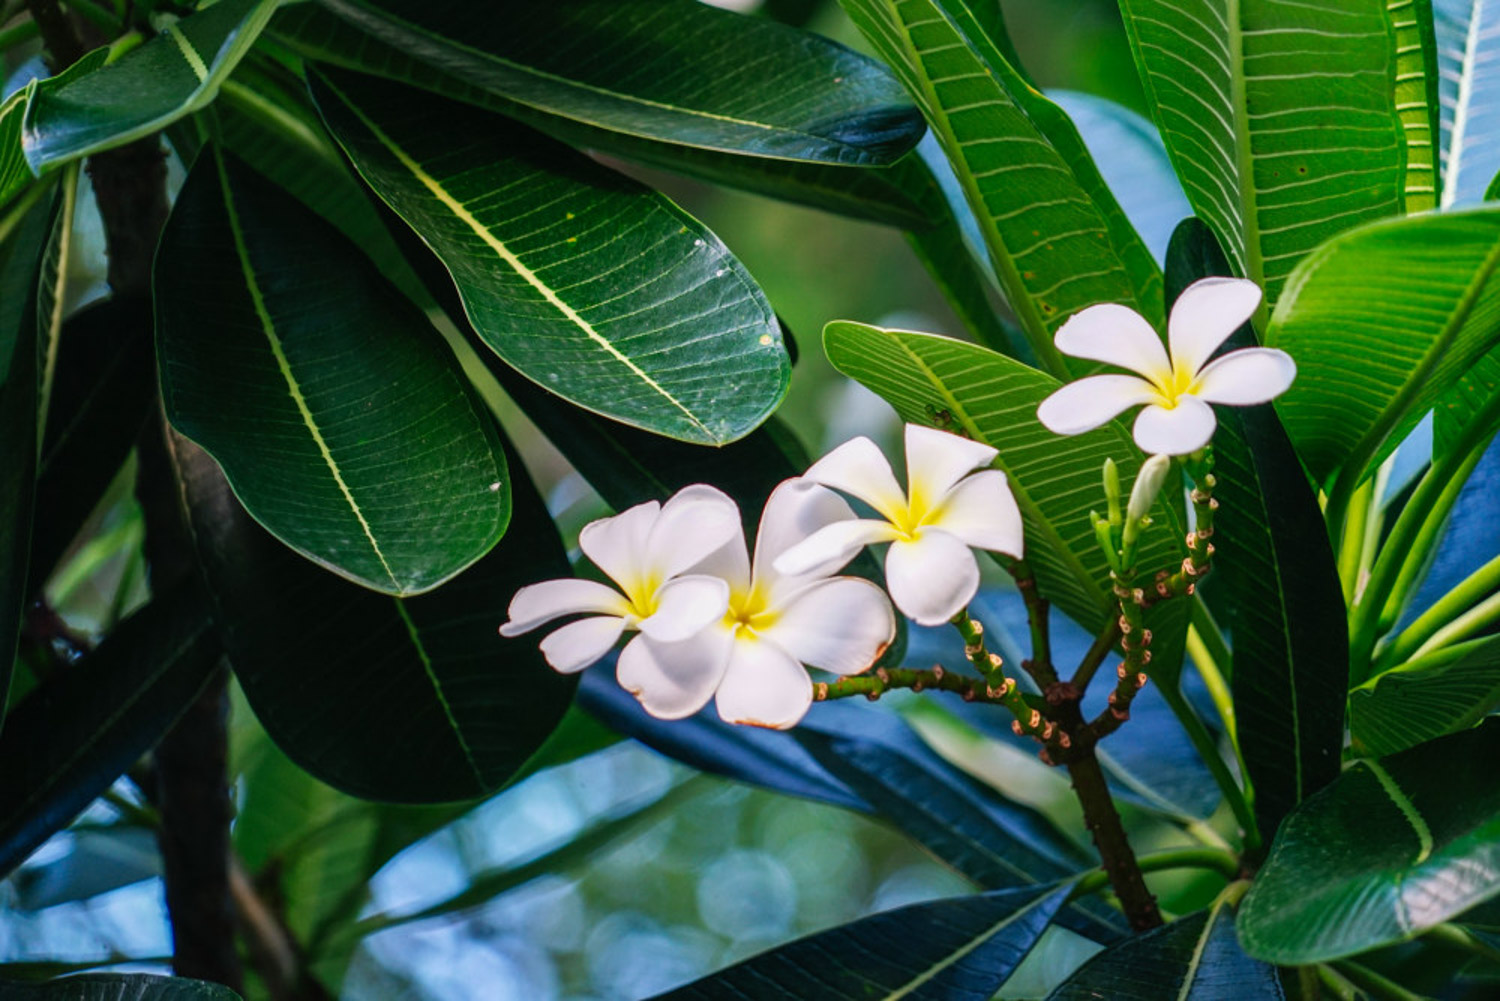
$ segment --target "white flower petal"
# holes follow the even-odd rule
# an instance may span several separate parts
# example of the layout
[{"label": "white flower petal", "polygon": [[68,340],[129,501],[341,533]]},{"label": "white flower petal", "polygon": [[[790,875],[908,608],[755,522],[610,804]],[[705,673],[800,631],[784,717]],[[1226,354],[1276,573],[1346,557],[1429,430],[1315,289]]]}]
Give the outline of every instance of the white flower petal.
[{"label": "white flower petal", "polygon": [[1056,333],[1055,344],[1059,351],[1072,356],[1102,362],[1131,370],[1147,378],[1168,383],[1171,375],[1170,360],[1157,332],[1144,317],[1123,305],[1105,303],[1088,307],[1074,315]]},{"label": "white flower petal", "polygon": [[1191,392],[1207,402],[1235,405],[1252,405],[1268,402],[1288,390],[1296,375],[1296,365],[1290,355],[1278,349],[1246,348],[1229,353],[1211,363],[1199,375]]},{"label": "white flower petal", "polygon": [[[800,586],[810,574],[803,572],[785,581],[775,567],[776,559],[826,526],[856,520],[855,512],[840,495],[809,480],[799,478],[783,482],[772,493],[762,514],[757,532],[753,574],[758,585],[772,592],[784,586]],[[824,576],[838,567],[832,567],[817,576]]]},{"label": "white flower petal", "polygon": [[560,673],[574,673],[587,667],[606,655],[624,631],[625,620],[617,617],[604,616],[583,619],[555,630],[541,641],[540,648],[547,662]]},{"label": "white flower petal", "polygon": [[730,586],[721,578],[702,575],[693,575],[676,578],[663,585],[656,594],[656,608],[654,613],[639,623],[639,630],[657,642],[670,643],[686,640],[706,627],[723,619],[728,609]]},{"label": "white flower petal", "polygon": [[583,553],[633,598],[650,597],[633,593],[642,574],[646,540],[661,510],[659,502],[651,501],[633,506],[614,516],[594,521],[585,526],[580,533],[579,544]]},{"label": "white flower petal", "polygon": [[944,624],[969,603],[979,588],[979,570],[974,555],[961,540],[941,530],[926,529],[916,542],[896,541],[891,545],[886,561],[886,582],[890,594],[897,607],[908,617],[922,625],[933,626]]},{"label": "white flower petal", "polygon": [[826,576],[836,571],[853,559],[865,545],[892,540],[900,537],[900,533],[888,522],[862,519],[835,523],[825,527],[784,553],[773,562],[777,574],[811,577]]},{"label": "white flower petal", "polygon": [[905,439],[908,496],[913,510],[934,504],[967,474],[976,469],[990,464],[999,452],[994,448],[950,433],[913,424],[906,424]]},{"label": "white flower petal", "polygon": [[1004,473],[998,470],[985,470],[968,477],[953,488],[929,517],[927,524],[952,535],[968,546],[1004,553],[1019,558],[1024,555],[1024,535],[1021,515]]},{"label": "white flower petal", "polygon": [[1152,384],[1133,376],[1119,375],[1097,375],[1067,384],[1050,395],[1039,405],[1037,415],[1040,422],[1055,434],[1074,435],[1100,427],[1132,406],[1160,400],[1160,394]]},{"label": "white flower petal", "polygon": [[724,675],[731,643],[730,635],[726,630],[710,629],[687,641],[676,643],[658,643],[645,636],[638,637],[625,646],[617,662],[617,682],[636,697],[648,713],[658,718],[672,720],[686,718],[701,709],[713,695]]},{"label": "white flower petal", "polygon": [[694,484],[679,490],[663,506],[646,539],[644,557],[647,567],[661,580],[666,580],[699,562],[743,533],[739,506],[723,491],[705,484]]},{"label": "white flower petal", "polygon": [[1261,290],[1254,282],[1237,278],[1209,277],[1194,282],[1181,293],[1172,309],[1168,323],[1168,338],[1173,366],[1179,371],[1196,374],[1219,347],[1254,314],[1262,299]]},{"label": "white flower petal", "polygon": [[1133,431],[1136,444],[1145,452],[1169,455],[1184,455],[1198,450],[1210,441],[1216,428],[1216,417],[1208,404],[1193,396],[1180,396],[1176,407],[1170,409],[1156,404],[1143,408],[1134,425]]},{"label": "white flower petal", "polygon": [[758,631],[761,637],[774,643],[800,662],[842,674],[858,673],[870,668],[895,638],[896,624],[889,600],[878,586],[866,580],[849,577],[837,577],[816,582],[789,596],[772,625]]},{"label": "white flower petal", "polygon": [[499,629],[501,635],[509,637],[519,635],[561,616],[578,613],[605,613],[624,617],[632,612],[630,605],[618,592],[599,582],[579,579],[558,579],[521,587],[512,598],[508,611],[509,619]]},{"label": "white flower petal", "polygon": [[813,464],[806,472],[803,478],[850,494],[866,502],[887,519],[894,520],[906,509],[906,496],[897,483],[888,461],[880,450],[868,437],[858,437],[844,443]]},{"label": "white flower petal", "polygon": [[810,707],[812,699],[812,683],[803,666],[773,642],[742,636],[734,642],[727,669],[717,691],[716,704],[719,714],[727,722],[787,730],[800,721]]}]

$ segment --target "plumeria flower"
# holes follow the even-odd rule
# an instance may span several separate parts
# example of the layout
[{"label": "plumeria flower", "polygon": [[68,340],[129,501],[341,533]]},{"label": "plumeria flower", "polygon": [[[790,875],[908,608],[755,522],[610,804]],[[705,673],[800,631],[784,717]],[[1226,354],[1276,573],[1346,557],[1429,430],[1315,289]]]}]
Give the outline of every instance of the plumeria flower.
[{"label": "plumeria flower", "polygon": [[[603,657],[626,630],[639,630],[644,636],[667,642],[684,640],[725,615],[730,589],[722,579],[684,572],[742,532],[737,504],[720,490],[697,484],[680,491],[663,505],[654,501],[636,505],[617,515],[590,523],[580,533],[579,547],[620,589],[586,579],[552,580],[520,588],[509,605],[509,620],[500,627],[501,636],[514,637],[561,617],[580,613],[588,616],[551,632],[539,645],[551,667],[566,674],[579,671]],[[638,636],[625,649],[642,642]]]},{"label": "plumeria flower", "polygon": [[891,542],[885,565],[887,587],[898,609],[921,625],[941,625],[965,608],[978,590],[979,568],[969,546],[1022,557],[1023,529],[1020,513],[1003,472],[986,468],[999,453],[993,448],[943,431],[907,424],[905,434],[908,490],[902,490],[881,450],[866,437],[858,437],[839,446],[808,469],[803,478],[842,491],[868,503],[881,517],[837,522],[819,530],[780,557],[776,568],[783,573],[807,573],[820,568],[827,572],[843,566],[867,544]]},{"label": "plumeria flower", "polygon": [[837,494],[796,478],[783,483],[773,492],[762,514],[752,563],[742,531],[691,571],[724,581],[729,594],[727,614],[691,639],[671,644],[649,636],[626,647],[618,660],[617,679],[655,717],[674,720],[693,714],[714,698],[719,715],[728,722],[784,729],[797,724],[812,703],[812,683],[804,664],[847,675],[869,669],[895,637],[895,618],[885,594],[871,582],[853,577],[832,577],[821,568],[793,574],[779,572],[775,560],[788,548],[828,524],[853,518],[853,511]]},{"label": "plumeria flower", "polygon": [[1073,435],[1099,427],[1134,405],[1145,404],[1134,424],[1134,439],[1145,452],[1179,455],[1195,452],[1210,441],[1217,425],[1210,403],[1245,405],[1265,403],[1286,391],[1296,375],[1296,364],[1286,352],[1267,348],[1242,348],[1209,362],[1214,352],[1252,315],[1262,299],[1260,289],[1248,280],[1213,277],[1199,280],[1184,290],[1173,308],[1168,323],[1169,356],[1152,326],[1132,309],[1116,304],[1099,304],[1080,311],[1059,329],[1054,343],[1065,354],[1127,368],[1139,375],[1105,374],[1082,378],[1054,392],[1039,405],[1038,418],[1054,434]]}]

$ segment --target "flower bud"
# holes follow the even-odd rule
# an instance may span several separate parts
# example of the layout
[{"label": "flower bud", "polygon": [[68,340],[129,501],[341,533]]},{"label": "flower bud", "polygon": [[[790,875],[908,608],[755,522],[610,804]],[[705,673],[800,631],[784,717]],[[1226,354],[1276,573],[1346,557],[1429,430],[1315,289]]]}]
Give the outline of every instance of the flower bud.
[{"label": "flower bud", "polygon": [[1108,514],[1108,521],[1111,526],[1118,527],[1121,523],[1120,503],[1121,495],[1121,485],[1117,466],[1111,458],[1105,458],[1103,466],[1103,484],[1106,497]]},{"label": "flower bud", "polygon": [[1159,454],[1146,459],[1137,475],[1129,499],[1122,538],[1123,546],[1127,553],[1131,550],[1142,527],[1149,522],[1148,515],[1172,467],[1172,457]]}]

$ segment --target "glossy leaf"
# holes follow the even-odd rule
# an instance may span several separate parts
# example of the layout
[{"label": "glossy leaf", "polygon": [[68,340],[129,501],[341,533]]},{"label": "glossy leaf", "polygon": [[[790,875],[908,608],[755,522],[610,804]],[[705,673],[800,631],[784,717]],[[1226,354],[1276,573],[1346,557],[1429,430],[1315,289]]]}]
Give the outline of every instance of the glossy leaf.
[{"label": "glossy leaf", "polygon": [[24,157],[36,175],[63,163],[146,136],[212,102],[220,85],[251,46],[277,6],[279,0],[224,0],[166,27],[160,35],[105,66],[99,64],[100,54],[94,54],[57,76],[37,83],[27,106],[23,130]]},{"label": "glossy leaf", "polygon": [[1405,211],[1411,213],[1437,208],[1441,156],[1438,145],[1440,131],[1439,92],[1446,82],[1441,79],[1443,69],[1438,59],[1438,45],[1434,24],[1434,3],[1442,0],[1387,0],[1386,11],[1395,41],[1395,106],[1403,123],[1406,149],[1403,189]]},{"label": "glossy leaf", "polygon": [[0,773],[0,873],[9,872],[52,834],[64,826],[153,746],[204,688],[218,663],[219,649],[206,608],[188,584],[161,595],[117,627],[98,648],[76,664],[54,671],[11,710],[0,738],[0,757],[8,763]]},{"label": "glossy leaf", "polygon": [[840,0],[856,25],[893,68],[916,100],[956,170],[981,229],[1004,293],[1044,368],[1061,376],[1072,370],[1052,344],[1052,333],[1075,311],[1100,302],[1126,303],[1152,319],[1160,319],[1160,272],[1107,189],[1068,116],[1023,80],[961,0]]},{"label": "glossy leaf", "polygon": [[1294,266],[1316,247],[1342,230],[1403,211],[1406,134],[1392,96],[1395,38],[1387,22],[1386,4],[1292,6],[1273,0],[1245,0],[1228,6],[1212,0],[1122,0],[1121,10],[1152,113],[1195,212],[1211,227],[1238,273],[1260,284],[1273,306]]},{"label": "glossy leaf", "polygon": [[27,164],[21,146],[21,127],[30,89],[29,85],[0,101],[0,210],[10,209],[12,200],[18,195],[34,180]]},{"label": "glossy leaf", "polygon": [[1302,459],[1318,482],[1342,467],[1343,490],[1352,489],[1469,367],[1500,341],[1500,209],[1485,209],[1380,222],[1345,234],[1319,247],[1292,275],[1271,319],[1266,343],[1287,350],[1298,363],[1298,377],[1276,408]]},{"label": "glossy leaf", "polygon": [[904,999],[911,1001],[959,1001],[990,997],[1020,964],[1040,938],[1070,890],[1042,887],[1002,891],[917,904],[887,911],[807,937],[753,957],[703,979],[657,996],[657,1001],[791,1001],[814,996],[827,1001],[864,1001]]},{"label": "glossy leaf", "polygon": [[495,428],[449,350],[422,314],[386,284],[347,238],[295,200],[227,154],[207,152],[195,164],[164,232],[156,260],[157,351],[164,407],[175,428],[213,453],[248,510],[283,542],[332,571],[387,594],[414,594],[436,587],[490,550],[507,525],[509,476]]},{"label": "glossy leaf", "polygon": [[[1341,760],[1344,703],[1349,667],[1347,630],[1328,626],[1345,620],[1346,612],[1336,564],[1321,510],[1297,456],[1272,407],[1217,407],[1219,423],[1214,443],[1219,483],[1215,496],[1229,515],[1215,522],[1215,568],[1208,589],[1234,642],[1231,682],[1240,752],[1255,794],[1254,805],[1262,836],[1269,841],[1285,813],[1300,801],[1338,776]],[[1173,298],[1198,278],[1227,274],[1228,264],[1207,226],[1195,219],[1183,224],[1174,236],[1167,269],[1168,289]],[[1254,335],[1247,325],[1231,341],[1236,348],[1254,345]]]},{"label": "glossy leaf", "polygon": [[1431,0],[1435,26],[1440,110],[1440,154],[1442,170],[1442,207],[1449,208],[1465,207],[1484,200],[1487,187],[1500,168],[1500,78],[1494,71],[1500,56],[1500,6],[1490,0]]},{"label": "glossy leaf", "polygon": [[1237,940],[1233,908],[1222,898],[1210,909],[1191,914],[1099,953],[1048,996],[1047,1001],[1094,1001],[1103,997],[1115,1001],[1155,1001],[1170,998],[1180,1001],[1285,1001],[1276,968],[1247,956]]},{"label": "glossy leaf", "polygon": [[921,121],[889,74],[877,64],[830,41],[762,19],[751,19],[686,0],[641,0],[624,6],[609,0],[575,0],[533,5],[478,8],[463,0],[323,0],[328,9],[381,41],[421,56],[470,83],[547,112],[608,129],[682,145],[777,158],[851,164],[879,164],[895,159],[921,137]]},{"label": "glossy leaf", "polygon": [[[1036,406],[1060,384],[1053,378],[981,347],[934,335],[887,330],[840,320],[825,327],[824,346],[834,366],[888,400],[904,420],[959,432],[998,449],[997,466],[1005,471],[1025,521],[1028,560],[1034,567],[1043,593],[1086,629],[1097,629],[1107,613],[1109,569],[1094,539],[1088,512],[1102,503],[1101,467],[1106,456],[1115,459],[1123,482],[1131,482],[1141,461],[1128,431],[1117,422],[1073,438],[1054,435],[1036,420]],[[1153,510],[1154,527],[1142,536],[1138,563],[1143,569],[1172,568],[1181,562],[1181,520],[1164,502]]]},{"label": "glossy leaf", "polygon": [[[724,444],[748,433],[774,409],[786,391],[791,369],[773,311],[749,275],[714,235],[660,196],[512,122],[375,78],[341,73],[313,78],[312,89],[326,120],[367,181],[442,259],[462,295],[467,316],[488,346],[529,378],[579,405],[638,427],[701,444]],[[455,147],[454,136],[469,136],[471,141]]]},{"label": "glossy leaf", "polygon": [[1432,739],[1473,726],[1500,705],[1500,637],[1491,636],[1432,651],[1379,675],[1349,693],[1351,732],[1357,748],[1368,754],[1382,756],[1397,753]]},{"label": "glossy leaf", "polygon": [[0,992],[8,999],[19,1001],[239,1001],[239,995],[223,985],[200,980],[139,974],[85,973],[40,983],[0,983]]},{"label": "glossy leaf", "polygon": [[576,681],[549,669],[531,637],[507,640],[496,635],[496,624],[515,591],[524,584],[571,575],[559,539],[534,489],[522,479],[514,480],[515,529],[485,558],[434,593],[404,598],[378,594],[325,573],[292,554],[252,522],[228,490],[216,466],[188,442],[176,438],[175,453],[199,559],[209,584],[231,664],[259,721],[287,755],[314,776],[351,795],[392,802],[433,803],[472,799],[498,789],[546,739],[568,707]]},{"label": "glossy leaf", "polygon": [[1238,924],[1241,942],[1252,956],[1283,965],[1322,962],[1407,939],[1500,893],[1500,790],[1494,781],[1494,762],[1500,751],[1500,724],[1492,720],[1480,728],[1448,736],[1381,760],[1360,760],[1344,771],[1337,781],[1300,805],[1286,820],[1243,905]]}]

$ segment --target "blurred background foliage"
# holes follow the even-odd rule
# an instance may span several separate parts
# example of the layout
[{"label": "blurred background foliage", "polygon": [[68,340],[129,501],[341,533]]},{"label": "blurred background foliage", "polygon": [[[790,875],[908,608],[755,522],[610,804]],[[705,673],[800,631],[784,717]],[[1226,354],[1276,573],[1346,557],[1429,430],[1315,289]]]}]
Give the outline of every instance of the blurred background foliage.
[{"label": "blurred background foliage", "polygon": [[[782,941],[902,904],[964,892],[969,883],[881,824],[835,808],[792,800],[693,772],[608,732],[575,709],[564,732],[600,749],[525,778],[481,805],[406,809],[351,800],[302,773],[272,745],[240,698],[232,715],[239,874],[280,906],[293,937],[318,958],[317,979],[352,998],[513,999],[531,1001],[640,998],[672,987]],[[886,404],[834,373],[817,347],[823,323],[838,318],[958,335],[963,331],[896,231],[651,172],[650,180],[718,233],[754,274],[803,349],[782,414],[813,455],[859,432],[893,446],[899,427]],[[101,965],[166,973],[171,945],[149,809],[125,779],[0,885],[0,973],[45,976]],[[1040,86],[1095,93],[1145,113],[1139,83],[1114,0],[1005,0],[1005,16],[1026,66]],[[47,589],[62,622],[36,633],[80,651],[147,597],[140,546],[144,530],[126,466]],[[492,398],[571,541],[584,523],[607,512],[599,499],[504,399]],[[832,0],[719,0],[719,5],[798,23],[860,49],[863,41]],[[1007,997],[1033,997],[1096,948],[1056,927],[1003,993]],[[103,293],[103,241],[85,182],[71,261],[74,309]],[[1038,765],[1032,799],[1080,836],[1072,802],[1048,784],[1061,778]],[[1168,910],[1202,906],[1203,886],[1162,886]],[[10,700],[16,701],[32,684],[23,649]]]}]

